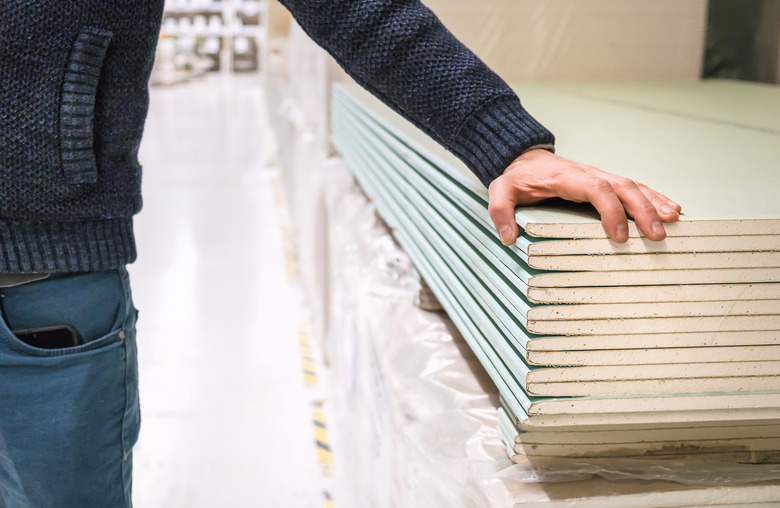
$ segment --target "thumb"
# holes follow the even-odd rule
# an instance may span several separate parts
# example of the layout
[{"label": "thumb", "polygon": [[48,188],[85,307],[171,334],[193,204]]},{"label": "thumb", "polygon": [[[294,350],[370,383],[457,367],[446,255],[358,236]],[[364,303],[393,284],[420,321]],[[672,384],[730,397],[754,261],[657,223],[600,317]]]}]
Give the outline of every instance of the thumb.
[{"label": "thumb", "polygon": [[503,177],[499,177],[490,184],[489,191],[489,204],[488,208],[489,214],[502,243],[507,246],[512,245],[516,239],[519,233],[519,229],[516,223],[514,212],[517,202],[514,191],[507,178]]}]

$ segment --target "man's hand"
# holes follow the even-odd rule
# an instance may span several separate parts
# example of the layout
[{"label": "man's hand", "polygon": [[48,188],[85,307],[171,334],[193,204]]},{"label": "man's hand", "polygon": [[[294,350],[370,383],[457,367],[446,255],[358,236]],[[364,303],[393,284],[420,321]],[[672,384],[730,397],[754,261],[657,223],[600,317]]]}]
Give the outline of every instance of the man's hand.
[{"label": "man's hand", "polygon": [[512,245],[520,232],[515,220],[514,210],[517,205],[531,205],[548,198],[557,197],[576,202],[590,202],[601,215],[603,228],[613,241],[622,243],[628,240],[627,215],[633,218],[640,231],[650,240],[659,241],[667,237],[662,222],[673,222],[678,219],[681,206],[663,195],[640,183],[602,171],[596,168],[565,159],[545,150],[537,149],[525,153],[519,157],[505,170],[504,174],[493,181],[489,188],[489,213],[503,244]]}]

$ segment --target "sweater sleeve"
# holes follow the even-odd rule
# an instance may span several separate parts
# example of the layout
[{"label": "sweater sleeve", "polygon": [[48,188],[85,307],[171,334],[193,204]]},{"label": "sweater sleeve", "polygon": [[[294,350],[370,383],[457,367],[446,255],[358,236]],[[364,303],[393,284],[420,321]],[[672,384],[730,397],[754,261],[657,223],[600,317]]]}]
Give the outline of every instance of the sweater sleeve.
[{"label": "sweater sleeve", "polygon": [[533,146],[552,146],[555,137],[526,111],[511,88],[447,30],[434,14],[417,0],[280,0],[291,12],[306,33],[334,57],[337,61],[358,83],[461,159],[486,186],[503,172],[514,159]]}]

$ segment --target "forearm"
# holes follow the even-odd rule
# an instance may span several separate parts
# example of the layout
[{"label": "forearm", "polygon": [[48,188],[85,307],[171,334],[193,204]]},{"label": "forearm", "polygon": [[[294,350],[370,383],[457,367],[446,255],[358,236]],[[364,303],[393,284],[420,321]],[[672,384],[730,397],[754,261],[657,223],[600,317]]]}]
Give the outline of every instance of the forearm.
[{"label": "forearm", "polygon": [[514,92],[480,60],[448,32],[435,15],[417,0],[281,0],[308,34],[332,55],[355,80],[456,155],[487,185],[504,171],[516,157],[534,145],[551,145],[554,141],[553,136],[524,110]]}]

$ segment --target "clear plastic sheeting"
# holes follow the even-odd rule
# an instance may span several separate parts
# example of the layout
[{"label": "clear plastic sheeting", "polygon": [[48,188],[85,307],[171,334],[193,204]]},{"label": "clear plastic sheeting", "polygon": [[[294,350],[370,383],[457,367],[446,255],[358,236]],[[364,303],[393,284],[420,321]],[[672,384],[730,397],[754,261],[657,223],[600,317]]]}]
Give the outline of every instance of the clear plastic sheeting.
[{"label": "clear plastic sheeting", "polygon": [[337,455],[345,484],[341,490],[351,490],[352,506],[392,507],[435,506],[487,506],[487,499],[478,482],[480,467],[497,461],[510,466],[495,430],[497,392],[468,347],[442,314],[421,311],[412,304],[419,287],[419,277],[404,252],[395,243],[345,168],[341,181],[333,181],[326,194],[329,223],[331,310],[328,346],[335,397]]},{"label": "clear plastic sheeting", "polygon": [[528,482],[568,482],[586,480],[597,476],[612,481],[629,480],[666,481],[695,486],[721,486],[744,485],[754,483],[780,481],[780,464],[744,464],[701,462],[690,460],[651,461],[639,459],[622,459],[618,458],[600,459],[587,459],[535,458],[531,464],[525,457],[517,457],[522,463],[511,469],[513,480]]}]

